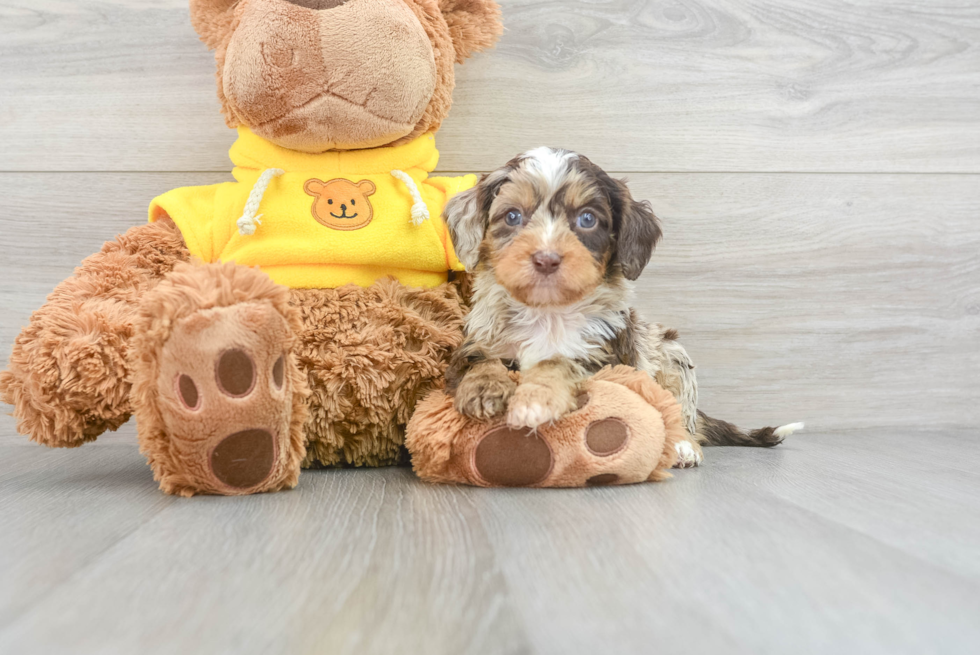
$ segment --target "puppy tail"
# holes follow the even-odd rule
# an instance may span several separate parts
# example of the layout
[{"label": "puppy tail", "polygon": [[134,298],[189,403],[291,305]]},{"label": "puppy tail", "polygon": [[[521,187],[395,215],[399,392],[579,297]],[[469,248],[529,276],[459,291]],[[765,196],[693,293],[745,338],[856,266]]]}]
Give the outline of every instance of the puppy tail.
[{"label": "puppy tail", "polygon": [[697,414],[696,425],[696,436],[699,442],[707,446],[771,447],[779,444],[788,436],[804,428],[804,422],[786,424],[778,427],[768,427],[757,429],[747,433],[730,423],[710,417],[699,410]]}]

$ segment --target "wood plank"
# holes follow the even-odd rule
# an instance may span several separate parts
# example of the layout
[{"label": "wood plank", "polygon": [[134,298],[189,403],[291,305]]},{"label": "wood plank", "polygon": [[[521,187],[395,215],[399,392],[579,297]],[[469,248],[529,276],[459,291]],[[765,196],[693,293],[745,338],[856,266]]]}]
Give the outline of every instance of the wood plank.
[{"label": "wood plank", "polygon": [[130,425],[124,428],[121,436],[108,437],[96,446],[75,450],[53,450],[12,438],[13,423],[6,415],[0,425],[2,437],[0,473],[0,579],[0,630],[14,621],[72,577],[152,519],[175,500],[161,494],[136,446],[135,433]]},{"label": "wood plank", "polygon": [[801,434],[778,448],[760,453],[737,448],[709,450],[710,468],[725,471],[725,475],[770,492],[806,511],[843,525],[954,574],[980,580],[980,505],[976,502],[980,494],[980,448],[964,447],[964,441],[977,441],[977,428],[955,431],[918,430],[911,434],[897,430],[862,430],[839,434]]},{"label": "wood plank", "polygon": [[[524,618],[537,653],[631,652],[740,653],[970,653],[980,638],[975,618],[980,608],[980,583],[893,548],[841,524],[834,516],[811,512],[757,482],[768,471],[784,473],[774,461],[784,450],[708,449],[704,468],[680,472],[664,485],[538,493],[520,490],[498,492],[480,508],[518,610]],[[893,506],[887,515],[871,518],[877,508],[869,506],[863,517],[910,532],[922,529],[923,507],[904,508],[944,475],[897,465],[893,473],[920,476],[918,485],[889,489]],[[799,496],[829,496],[835,463],[810,457],[816,444],[801,437],[792,443],[812,474],[795,478]],[[846,489],[866,495],[875,491],[879,480],[872,469]],[[969,539],[960,522],[947,522],[940,537]],[[977,452],[974,435],[960,434],[961,449]],[[908,434],[894,435],[903,445],[919,441]],[[724,465],[734,455],[743,461],[736,469]],[[839,496],[828,504],[847,504]]]},{"label": "wood plank", "polygon": [[[296,491],[260,496],[179,500],[142,528],[100,555],[0,633],[0,652],[146,653],[201,652],[216,653],[385,653],[393,651],[441,654],[527,652],[523,625],[510,608],[504,583],[474,507],[473,490],[421,485],[406,468],[368,471],[318,471],[305,473]],[[118,486],[112,491],[121,496],[126,492]]]},{"label": "wood plank", "polygon": [[228,172],[221,174],[179,173],[146,175],[114,173],[90,174],[0,174],[0,193],[8,194],[4,206],[0,208],[0,229],[11,232],[2,245],[3,256],[0,260],[0,303],[5,311],[0,314],[0,341],[5,352],[19,329],[55,286],[69,275],[84,258],[100,249],[104,242],[147,220],[147,208],[154,197],[179,186],[213,184],[233,179]]},{"label": "wood plank", "polygon": [[750,428],[805,419],[812,428],[850,429],[880,426],[977,425],[980,415],[976,401],[980,391],[980,261],[980,233],[976,219],[980,210],[980,184],[975,176],[741,175],[632,175],[637,196],[650,198],[665,224],[665,242],[638,284],[638,305],[648,317],[678,328],[699,369],[702,409]]},{"label": "wood plank", "polygon": [[[521,151],[543,143],[580,150],[612,169],[630,171],[863,171],[980,172],[980,62],[975,45],[980,39],[980,13],[971,0],[915,1],[886,5],[870,0],[793,0],[786,2],[702,0],[668,5],[617,0],[600,4],[560,1],[502,0],[507,31],[496,50],[478,56],[459,69],[454,109],[440,134],[445,170],[488,170]],[[190,28],[185,0],[146,3],[135,0],[6,0],[0,7],[4,38],[0,42],[0,140],[5,146],[0,171],[82,171],[86,170],[223,171],[232,135],[218,114],[211,57]]]},{"label": "wood plank", "polygon": [[[980,379],[974,374],[980,367],[980,237],[975,217],[980,213],[980,181],[976,176],[908,175],[635,174],[631,183],[635,196],[650,199],[665,223],[665,238],[637,287],[637,307],[649,318],[676,327],[699,367],[702,407],[711,414],[751,427],[806,419],[817,430],[913,425],[970,426],[980,422]],[[0,174],[0,195],[6,199],[0,217],[5,256],[0,261],[0,345],[6,358],[13,339],[50,290],[104,240],[143,220],[145,206],[154,195],[181,184],[214,183],[226,175],[188,174]],[[63,199],[72,199],[68,214]]]},{"label": "wood plank", "polygon": [[[9,438],[5,429],[0,442],[0,570],[7,595],[25,600],[0,622],[0,653],[324,652],[351,653],[644,653],[656,651],[698,653],[963,653],[980,643],[980,578],[974,565],[960,559],[977,530],[968,520],[980,509],[980,477],[957,476],[909,456],[921,444],[939,438],[968,463],[980,460],[980,444],[973,430],[950,431],[939,437],[913,430],[801,436],[774,450],[709,449],[703,468],[680,472],[666,483],[583,490],[490,490],[422,484],[403,469],[305,472],[295,491],[242,498],[170,499],[155,491],[149,470],[138,462],[135,442],[96,443],[73,451],[52,451]],[[66,573],[54,581],[48,566]],[[159,511],[146,511],[155,496]]]}]

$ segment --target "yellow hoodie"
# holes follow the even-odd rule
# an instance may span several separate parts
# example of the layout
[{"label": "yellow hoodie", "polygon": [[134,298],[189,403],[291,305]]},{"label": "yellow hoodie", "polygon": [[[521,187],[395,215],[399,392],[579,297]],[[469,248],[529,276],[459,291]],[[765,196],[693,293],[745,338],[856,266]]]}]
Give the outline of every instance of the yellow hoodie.
[{"label": "yellow hoodie", "polygon": [[475,186],[477,176],[427,177],[437,164],[439,155],[431,132],[401,146],[318,154],[301,153],[276,146],[243,127],[230,151],[236,182],[175,189],[153,200],[149,209],[150,222],[168,214],[180,230],[192,255],[205,262],[221,261],[261,267],[275,282],[294,288],[332,288],[351,283],[367,287],[379,278],[391,275],[407,286],[433,287],[446,281],[448,270],[464,270],[453,249],[441,212],[449,196]]}]

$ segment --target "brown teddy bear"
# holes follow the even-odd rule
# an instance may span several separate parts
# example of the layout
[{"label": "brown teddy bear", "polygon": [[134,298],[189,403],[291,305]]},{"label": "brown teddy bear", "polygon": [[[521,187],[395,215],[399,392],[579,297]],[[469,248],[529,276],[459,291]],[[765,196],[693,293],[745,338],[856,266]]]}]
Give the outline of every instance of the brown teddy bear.
[{"label": "brown teddy bear", "polygon": [[294,487],[301,466],[384,465],[401,461],[405,427],[414,406],[442,377],[448,355],[460,342],[464,309],[449,271],[462,271],[441,216],[447,197],[476,183],[475,177],[430,178],[439,158],[432,135],[450,110],[455,63],[493,44],[502,29],[494,0],[190,0],[191,18],[203,41],[216,51],[218,92],[228,124],[240,132],[231,152],[236,182],[170,191],[152,202],[149,222],[109,242],[55,289],[16,340],[7,371],[0,374],[0,394],[13,407],[20,431],[46,446],[77,447],[136,416],[141,447],[165,493],[244,494]]}]

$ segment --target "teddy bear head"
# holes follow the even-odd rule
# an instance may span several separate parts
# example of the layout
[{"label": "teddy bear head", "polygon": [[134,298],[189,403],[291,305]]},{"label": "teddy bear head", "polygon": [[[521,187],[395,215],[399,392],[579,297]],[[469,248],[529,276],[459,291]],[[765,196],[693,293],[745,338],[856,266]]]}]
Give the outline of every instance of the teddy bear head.
[{"label": "teddy bear head", "polygon": [[192,23],[204,42],[216,51],[218,92],[229,127],[246,126],[258,135],[282,147],[310,153],[398,145],[437,128],[449,112],[454,84],[454,62],[461,62],[475,51],[490,47],[501,33],[500,12],[495,0],[190,0]]}]

